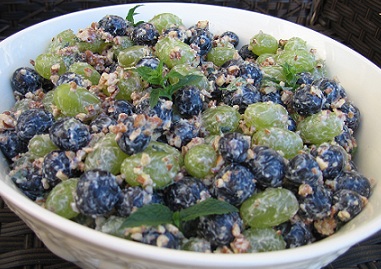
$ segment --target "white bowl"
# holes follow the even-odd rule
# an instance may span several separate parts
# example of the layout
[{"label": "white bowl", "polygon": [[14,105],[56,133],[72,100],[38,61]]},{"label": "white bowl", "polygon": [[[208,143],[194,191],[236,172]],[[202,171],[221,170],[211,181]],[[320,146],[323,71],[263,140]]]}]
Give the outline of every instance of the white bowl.
[{"label": "white bowl", "polygon": [[[29,225],[52,252],[65,259],[85,268],[217,268],[221,269],[256,268],[319,268],[331,262],[353,245],[377,232],[381,227],[381,211],[379,210],[381,202],[381,184],[376,185],[368,204],[361,214],[356,217],[333,236],[307,246],[274,252],[249,254],[206,254],[159,248],[107,235],[85,227],[60,217],[37,205],[24,196],[6,176],[9,169],[5,161],[0,161],[0,194],[12,210]],[[260,30],[279,38],[285,39],[295,36],[305,39],[328,63],[330,75],[337,76],[349,95],[362,112],[362,124],[357,136],[359,147],[356,161],[361,172],[368,177],[380,181],[381,177],[381,140],[378,136],[381,132],[380,116],[381,84],[381,70],[359,54],[323,35],[295,24],[276,18],[247,11],[222,7],[193,4],[173,3],[145,3],[138,11],[137,20],[148,20],[158,13],[171,12],[181,17],[185,25],[190,26],[199,20],[209,20],[211,29],[216,34],[229,30],[236,32],[241,39],[240,45],[247,44],[250,38]],[[113,14],[125,17],[127,13],[136,4],[126,4],[77,12],[46,21],[26,29],[8,38],[0,43],[0,87],[1,91],[0,112],[9,109],[14,103],[9,80],[12,73],[17,67],[29,65],[29,60],[33,59],[45,49],[49,40],[59,32],[70,28],[75,31],[85,27],[107,14]]]}]

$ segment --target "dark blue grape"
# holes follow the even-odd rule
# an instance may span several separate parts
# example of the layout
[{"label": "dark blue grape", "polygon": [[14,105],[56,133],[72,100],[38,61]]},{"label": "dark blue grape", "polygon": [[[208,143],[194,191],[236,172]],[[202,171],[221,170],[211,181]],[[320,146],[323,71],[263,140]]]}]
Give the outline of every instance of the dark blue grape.
[{"label": "dark blue grape", "polygon": [[300,153],[291,159],[288,163],[286,169],[286,173],[285,177],[291,184],[298,185],[302,184],[317,185],[321,183],[323,179],[323,175],[318,163],[312,155],[308,153]]},{"label": "dark blue grape", "polygon": [[275,92],[265,93],[267,94],[262,94],[262,102],[266,102],[270,101],[274,103],[279,104],[283,106],[285,106],[284,102],[282,100],[281,93],[278,91],[273,91]]},{"label": "dark blue grape", "polygon": [[109,107],[108,112],[110,116],[111,117],[116,120],[118,120],[120,114],[122,114],[122,113],[128,116],[132,115],[134,111],[134,109],[133,105],[129,102],[125,100],[117,100]]},{"label": "dark blue grape", "polygon": [[360,213],[365,205],[363,201],[363,197],[355,191],[344,189],[335,192],[333,196],[333,207],[335,212],[337,216],[341,221],[346,222],[352,219]]},{"label": "dark blue grape", "polygon": [[137,187],[126,187],[128,188],[122,190],[120,196],[120,197],[115,207],[117,211],[118,216],[126,217],[128,216],[137,209],[143,207],[144,205],[152,203],[152,194],[148,192],[139,186],[135,186]]},{"label": "dark blue grape", "polygon": [[323,107],[325,102],[325,98],[321,90],[314,86],[308,84],[304,84],[296,89],[292,101],[292,105],[294,110],[299,114],[303,116],[307,116],[310,115],[315,114],[321,111]]},{"label": "dark blue grape", "polygon": [[235,47],[237,47],[239,43],[239,39],[238,35],[231,31],[227,31],[223,33],[222,33],[220,37],[223,40],[225,40],[232,44]]},{"label": "dark blue grape", "polygon": [[143,151],[148,145],[151,140],[151,132],[145,124],[141,125],[142,124],[135,124],[135,121],[131,116],[124,121],[124,123],[126,126],[126,132],[123,132],[121,136],[117,138],[117,143],[120,149],[128,155],[132,155]]},{"label": "dark blue grape", "polygon": [[79,175],[78,170],[72,168],[72,161],[68,156],[69,152],[61,151],[57,150],[49,153],[45,156],[43,161],[42,168],[42,172],[43,178],[47,180],[50,188],[52,188],[63,180],[74,177]]},{"label": "dark blue grape", "polygon": [[115,15],[106,15],[98,22],[99,28],[104,30],[104,31],[109,33],[113,36],[124,36],[127,34],[127,30],[129,26],[129,24],[126,20],[119,16]]},{"label": "dark blue grape", "polygon": [[347,154],[341,146],[328,144],[329,143],[324,143],[316,147],[311,150],[311,154],[315,157],[322,171],[324,180],[329,179],[333,179],[342,172],[346,164],[347,158]]},{"label": "dark blue grape", "polygon": [[333,105],[342,98],[345,98],[347,95],[344,89],[339,83],[334,80],[326,78],[322,78],[314,81],[313,81],[312,85],[319,88],[322,92],[325,97],[326,101],[323,107],[329,109]]},{"label": "dark blue grape", "polygon": [[331,215],[332,197],[332,191],[323,185],[317,185],[315,186],[311,186],[311,193],[305,194],[299,194],[298,197],[300,209],[299,211],[300,215],[308,219],[317,220],[323,219]]},{"label": "dark blue grape", "polygon": [[27,145],[28,145],[25,141],[20,139],[17,135],[16,131],[12,130],[6,130],[0,133],[0,149],[1,151],[8,160],[10,160],[19,154],[22,153],[26,152],[28,149]]},{"label": "dark blue grape", "polygon": [[62,84],[73,82],[75,82],[78,86],[85,87],[86,85],[83,77],[73,72],[67,72],[61,75],[60,75],[56,83],[56,86],[58,86]]},{"label": "dark blue grape", "polygon": [[164,248],[175,249],[180,249],[182,238],[183,240],[183,234],[172,225],[161,225],[157,227],[150,226],[146,227],[142,227],[142,231],[140,232],[141,236],[135,237],[132,236],[133,240],[146,244]]},{"label": "dark blue grape", "polygon": [[195,50],[196,50],[197,54],[201,56],[205,55],[211,50],[212,46],[212,42],[213,40],[212,35],[208,30],[202,29],[196,29],[194,35],[190,37],[189,41],[188,41],[190,46]]},{"label": "dark blue grape", "polygon": [[345,120],[344,122],[347,127],[351,129],[355,132],[358,128],[360,124],[360,120],[361,116],[360,110],[351,102],[346,101],[343,105],[338,108],[339,111],[343,112],[345,116]]},{"label": "dark blue grape", "polygon": [[29,168],[24,168],[12,170],[10,175],[11,179],[20,190],[31,200],[35,201],[44,197],[48,190],[44,186],[42,180],[42,176],[39,169],[32,167],[27,167]]},{"label": "dark blue grape", "polygon": [[363,175],[356,171],[352,170],[350,171],[344,171],[337,176],[334,180],[334,190],[337,191],[343,189],[351,190],[367,198],[370,198],[371,186],[369,179]]},{"label": "dark blue grape", "polygon": [[179,180],[164,188],[163,192],[165,205],[169,207],[173,211],[178,211],[187,208],[200,202],[210,197],[211,196],[207,187],[201,180],[191,177],[187,176]]},{"label": "dark blue grape", "polygon": [[238,206],[253,194],[256,188],[254,175],[249,169],[242,165],[238,164],[230,164],[223,167],[214,178],[212,183],[211,190],[211,194],[218,199],[225,201],[235,206]]},{"label": "dark blue grape", "polygon": [[260,85],[262,80],[263,76],[260,66],[252,62],[246,61],[239,66],[240,67],[240,71],[241,77],[246,79],[250,79],[253,81],[253,85],[259,88]]},{"label": "dark blue grape", "polygon": [[304,72],[296,74],[296,84],[299,85],[308,84],[312,84],[314,80],[314,79],[313,75],[309,72]]},{"label": "dark blue grape", "polygon": [[139,60],[136,65],[136,68],[141,67],[143,66],[148,67],[152,69],[156,69],[158,66],[160,62],[160,61],[157,57],[153,56],[146,56]]},{"label": "dark blue grape", "polygon": [[198,136],[199,132],[199,127],[196,126],[196,124],[188,120],[184,119],[180,119],[179,121],[174,122],[171,126],[170,130],[165,132],[166,138],[166,142],[170,145],[180,149],[181,147],[186,145],[187,144],[194,138]]},{"label": "dark blue grape", "polygon": [[283,179],[285,175],[286,166],[286,162],[283,156],[276,151],[266,146],[257,146],[253,148],[254,155],[249,161],[249,166],[254,175],[257,184],[263,187],[281,187]]},{"label": "dark blue grape", "polygon": [[277,227],[281,230],[284,241],[285,240],[286,244],[286,248],[294,248],[298,247],[312,243],[315,239],[312,232],[310,227],[302,221],[298,220],[299,221],[289,221],[284,223]]},{"label": "dark blue grape", "polygon": [[120,197],[121,190],[117,183],[116,177],[109,172],[95,169],[86,171],[80,176],[77,186],[76,190],[75,201],[76,206],[80,213],[85,215],[94,217],[97,216],[103,216],[111,211],[114,207]]},{"label": "dark blue grape", "polygon": [[158,102],[153,108],[150,105],[149,100],[148,98],[144,98],[140,100],[140,101],[135,107],[135,113],[140,114],[146,114],[147,116],[152,117],[156,116],[160,118],[163,122],[162,123],[160,127],[159,125],[159,130],[162,129],[167,130],[170,128],[172,121],[173,112],[172,107],[172,102],[164,99],[160,98]]},{"label": "dark blue grape", "polygon": [[248,48],[249,45],[247,44],[245,45],[244,45],[240,48],[238,52],[242,59],[245,60],[249,60],[258,58],[258,55],[255,54],[250,50]]},{"label": "dark blue grape", "polygon": [[78,120],[74,118],[63,118],[56,121],[51,127],[49,131],[49,136],[52,142],[58,147],[63,150],[72,151],[76,151],[88,145],[90,138],[90,133],[87,125],[84,124]]},{"label": "dark blue grape", "polygon": [[247,157],[248,150],[250,146],[250,139],[246,136],[242,134],[237,132],[227,133],[219,139],[218,146],[218,150],[221,155],[226,162],[231,163],[241,163],[245,161]]},{"label": "dark blue grape", "polygon": [[238,108],[240,113],[244,113],[244,112],[248,106],[248,105],[262,101],[262,96],[260,92],[254,85],[250,84],[245,84],[233,88],[232,90],[226,90],[222,91],[222,99],[224,103],[230,106],[238,106]]},{"label": "dark blue grape", "polygon": [[182,117],[187,118],[192,118],[193,116],[197,116],[201,113],[203,106],[203,102],[201,97],[201,93],[199,89],[195,87],[185,87],[180,89],[175,93],[174,104],[177,110],[177,111]]},{"label": "dark blue grape", "polygon": [[334,138],[334,139],[336,143],[344,148],[346,152],[352,155],[356,152],[357,147],[357,143],[356,139],[353,134],[353,130],[348,128],[345,124],[343,127],[343,132],[339,135]]},{"label": "dark blue grape", "polygon": [[21,140],[27,141],[31,139],[34,135],[38,134],[47,133],[52,125],[54,121],[53,115],[50,113],[42,109],[30,109],[22,112],[17,121],[16,127],[17,135]]},{"label": "dark blue grape", "polygon": [[290,116],[289,116],[288,120],[287,124],[288,122],[288,130],[291,131],[295,132],[297,129],[297,125],[295,120]]},{"label": "dark blue grape", "polygon": [[154,25],[148,22],[144,22],[140,24],[134,27],[134,28],[131,35],[133,42],[137,45],[139,45],[154,46],[158,40],[159,34],[157,30]]},{"label": "dark blue grape", "polygon": [[93,119],[89,125],[90,134],[91,133],[98,133],[102,132],[107,133],[109,132],[108,127],[112,126],[117,124],[117,121],[104,113],[98,115],[94,120]]},{"label": "dark blue grape", "polygon": [[15,96],[17,96],[21,98],[27,93],[33,93],[39,89],[41,89],[43,85],[44,80],[34,69],[27,67],[22,67],[15,70],[12,75],[11,82],[11,87],[13,91]]},{"label": "dark blue grape", "polygon": [[171,38],[175,38],[180,40],[183,42],[185,42],[188,38],[186,31],[186,29],[177,26],[173,26],[163,30],[162,36],[168,36]]},{"label": "dark blue grape", "polygon": [[204,238],[210,242],[212,247],[215,248],[221,246],[225,246],[230,244],[235,238],[233,231],[238,228],[243,232],[243,222],[238,213],[234,211],[233,213],[217,215],[211,215],[200,217],[197,229],[197,233],[200,237]]}]

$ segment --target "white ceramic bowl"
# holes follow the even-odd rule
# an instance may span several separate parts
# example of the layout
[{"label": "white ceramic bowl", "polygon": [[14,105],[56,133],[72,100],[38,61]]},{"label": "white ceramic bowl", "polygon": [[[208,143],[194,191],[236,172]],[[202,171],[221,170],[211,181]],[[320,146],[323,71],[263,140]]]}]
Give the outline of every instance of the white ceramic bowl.
[{"label": "white ceramic bowl", "polygon": [[[333,236],[310,245],[299,248],[266,253],[228,255],[196,253],[160,248],[125,240],[95,231],[60,217],[42,208],[25,197],[6,176],[8,169],[6,162],[0,161],[0,194],[12,210],[24,220],[35,232],[52,252],[85,268],[149,268],[154,269],[163,268],[216,268],[220,269],[257,268],[319,268],[329,263],[342,254],[352,245],[372,235],[381,228],[381,184],[376,185],[374,192],[363,212]],[[357,138],[360,145],[356,160],[360,171],[368,177],[381,181],[381,145],[380,132],[381,70],[359,54],[323,35],[286,21],[252,12],[215,6],[209,6],[194,4],[168,3],[146,3],[138,11],[137,19],[148,20],[158,13],[171,12],[181,17],[185,25],[190,26],[199,20],[209,20],[212,32],[217,34],[230,29],[240,36],[241,44],[247,44],[250,38],[260,30],[283,39],[298,36],[306,40],[327,62],[330,74],[338,77],[350,97],[361,110],[363,119]],[[47,21],[26,29],[8,38],[0,43],[0,112],[10,108],[14,102],[9,80],[12,73],[17,67],[29,65],[29,60],[33,59],[45,49],[48,41],[60,31],[70,28],[75,31],[86,26],[107,14],[125,15],[135,4],[128,4],[83,11],[70,14]]]}]

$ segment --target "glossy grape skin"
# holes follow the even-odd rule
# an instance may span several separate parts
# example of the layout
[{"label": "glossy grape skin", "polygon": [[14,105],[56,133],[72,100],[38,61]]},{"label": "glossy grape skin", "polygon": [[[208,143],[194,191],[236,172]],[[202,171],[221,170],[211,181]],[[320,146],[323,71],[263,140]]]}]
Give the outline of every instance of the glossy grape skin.
[{"label": "glossy grape skin", "polygon": [[334,140],[336,143],[344,148],[346,152],[353,156],[356,152],[357,148],[357,143],[356,139],[353,134],[353,130],[349,129],[345,124],[343,127],[343,132],[334,138]]},{"label": "glossy grape skin", "polygon": [[117,84],[117,85],[119,92],[116,94],[115,99],[118,100],[123,100],[127,101],[132,102],[132,96],[131,96],[134,92],[137,93],[141,92],[143,89],[143,83],[140,76],[136,71],[132,70],[123,70],[119,75],[119,80]]},{"label": "glossy grape skin", "polygon": [[0,133],[0,149],[1,151],[8,160],[10,160],[15,157],[19,154],[28,151],[27,143],[24,141],[19,139],[16,132],[12,130],[7,130]]},{"label": "glossy grape skin", "polygon": [[[177,39],[168,37],[165,37],[157,42],[155,46],[156,55],[169,69],[179,64],[188,64],[192,66],[197,66],[200,60],[195,50],[193,49],[187,44]],[[177,57],[173,57],[174,54]]]},{"label": "glossy grape skin", "polygon": [[250,46],[247,44],[245,45],[244,45],[240,48],[238,52],[242,59],[246,60],[251,59],[257,59],[258,55],[254,54],[248,47]]},{"label": "glossy grape skin", "polygon": [[317,88],[313,86],[309,85],[303,85],[296,89],[294,93],[292,102],[293,108],[298,114],[305,116],[311,115],[317,113],[322,110],[325,103],[325,98],[322,92]]},{"label": "glossy grape skin", "polygon": [[363,175],[356,171],[351,170],[353,171],[344,171],[337,176],[334,180],[334,184],[333,187],[335,191],[345,189],[354,191],[363,196],[367,198],[369,198],[371,193],[371,185],[369,179]]},{"label": "glossy grape skin", "polygon": [[309,219],[315,220],[319,220],[323,219],[327,217],[331,214],[332,198],[332,191],[324,185],[319,184],[315,186],[309,186],[313,189],[311,193],[303,194],[298,195],[298,200],[300,205],[300,209],[299,214],[303,217]]},{"label": "glossy grape skin", "polygon": [[282,235],[286,243],[286,247],[289,248],[294,248],[298,247],[312,243],[315,239],[310,227],[302,221],[300,220],[292,220],[282,224],[277,227],[277,228],[281,229]]},{"label": "glossy grape skin", "polygon": [[283,48],[285,50],[307,50],[307,42],[299,37],[291,37],[291,38],[287,40]]},{"label": "glossy grape skin", "polygon": [[303,148],[303,142],[300,136],[296,133],[282,128],[273,127],[269,128],[260,130],[253,135],[252,142],[253,144],[267,146],[275,150],[281,151],[284,155],[285,158],[289,159],[297,155],[299,151]]},{"label": "glossy grape skin", "polygon": [[259,33],[255,35],[250,39],[249,48],[255,54],[260,56],[261,55],[266,53],[270,53],[274,54],[278,48],[278,42],[275,37],[272,36],[266,33],[260,32]]},{"label": "glossy grape skin", "polygon": [[118,201],[115,207],[118,216],[127,217],[136,210],[148,204],[155,203],[154,199],[153,194],[138,186],[134,187],[128,187],[124,189],[122,189],[121,196]]},{"label": "glossy grape skin", "polygon": [[161,13],[156,15],[148,21],[150,23],[154,25],[157,30],[160,34],[165,30],[171,27],[179,27],[183,26],[183,23],[181,18],[174,14],[170,13],[166,12],[168,13]]},{"label": "glossy grape skin", "polygon": [[71,205],[74,201],[74,196],[78,181],[78,178],[70,178],[60,183],[53,188],[49,193],[46,199],[45,205],[46,209],[55,213],[62,217],[69,219],[76,217],[79,213],[73,210]]},{"label": "glossy grape skin", "polygon": [[201,95],[201,93],[199,89],[195,87],[189,86],[190,87],[185,87],[180,89],[175,93],[174,100],[174,104],[176,108],[178,113],[184,118],[192,118],[193,116],[197,116],[202,112],[203,106],[203,101]]},{"label": "glossy grape skin", "polygon": [[282,236],[276,231],[272,228],[252,228],[244,231],[243,234],[246,239],[250,241],[250,247],[247,253],[267,252],[285,249],[286,247],[286,243]]},{"label": "glossy grape skin", "polygon": [[288,120],[288,113],[286,109],[281,105],[270,102],[260,102],[249,105],[244,112],[244,119],[247,126],[255,128],[255,130],[259,130],[272,127],[277,127],[286,129]]},{"label": "glossy grape skin", "polygon": [[322,92],[326,98],[326,102],[324,106],[326,108],[330,108],[336,104],[341,98],[346,98],[346,93],[344,88],[336,81],[332,79],[326,78],[320,78],[320,79],[313,80],[312,85],[319,88]]},{"label": "glossy grape skin", "polygon": [[294,194],[286,188],[268,188],[261,192],[257,193],[253,195],[244,202],[243,203],[240,208],[240,213],[245,224],[253,228],[266,228],[278,225],[288,220],[295,215],[299,208],[299,204]]},{"label": "glossy grape skin", "polygon": [[254,175],[257,184],[263,187],[279,187],[282,185],[283,179],[285,175],[286,165],[286,161],[283,156],[276,151],[266,146],[256,146],[253,148],[254,156],[248,160],[249,166]]},{"label": "glossy grape skin", "polygon": [[88,129],[88,126],[84,124],[78,120],[73,118],[62,118],[54,123],[51,127],[49,131],[49,135],[52,142],[62,150],[76,151],[88,145],[90,138],[90,133]]},{"label": "glossy grape skin", "polygon": [[224,166],[219,171],[213,180],[211,190],[212,195],[218,199],[225,201],[235,206],[239,206],[240,205],[253,194],[256,189],[255,178],[251,171],[246,167],[242,165],[233,163]]},{"label": "glossy grape skin", "polygon": [[11,86],[13,91],[16,96],[23,96],[28,92],[32,93],[41,88],[42,88],[43,84],[43,79],[34,69],[27,67],[20,67],[13,72],[11,80]]},{"label": "glossy grape skin", "polygon": [[196,29],[194,35],[190,37],[189,41],[186,43],[189,43],[191,47],[195,49],[196,50],[198,55],[203,56],[207,54],[212,48],[212,39],[213,35],[207,30],[203,29]]},{"label": "glossy grape skin", "polygon": [[199,133],[199,128],[197,124],[189,120],[184,119],[180,119],[180,120],[173,123],[172,124],[169,130],[165,132],[166,139],[168,144],[179,149],[180,149],[191,141],[192,139],[197,137]]},{"label": "glossy grape skin", "polygon": [[229,47],[213,47],[206,56],[207,56],[207,60],[213,62],[215,65],[220,67],[221,66],[228,61],[233,59],[236,58],[237,58],[238,54],[237,50],[233,48]]},{"label": "glossy grape skin", "polygon": [[227,31],[223,33],[220,36],[221,39],[224,40],[225,40],[230,43],[235,47],[237,47],[239,43],[239,39],[238,35],[231,31]]},{"label": "glossy grape skin", "polygon": [[313,54],[306,50],[290,50],[288,51],[284,51],[278,54],[276,58],[276,62],[280,65],[284,65],[287,64],[291,66],[294,70],[295,73],[308,72],[313,70],[316,64],[316,61]]},{"label": "glossy grape skin", "polygon": [[53,98],[53,102],[64,116],[74,117],[81,113],[90,117],[96,111],[100,109],[100,100],[97,96],[86,89],[81,87],[74,86],[70,84],[62,84],[54,90]]},{"label": "glossy grape skin", "polygon": [[[67,71],[67,68],[63,60],[60,56],[53,54],[48,53],[45,53],[38,55],[35,60],[35,69],[42,77],[46,79],[50,79],[51,76],[55,74],[61,75]],[[57,68],[55,72],[53,74],[52,70],[52,66],[57,66]]]},{"label": "glossy grape skin", "polygon": [[130,47],[129,47],[120,51],[117,57],[118,62],[120,66],[127,68],[128,67],[134,67],[142,58],[153,55],[151,49],[146,46],[139,45],[135,45]]},{"label": "glossy grape skin", "polygon": [[21,113],[17,120],[16,127],[17,135],[21,140],[28,141],[35,135],[40,134],[47,133],[49,129],[52,125],[54,121],[54,119],[52,114],[42,109],[30,109],[25,111]]},{"label": "glossy grape skin", "polygon": [[39,200],[43,198],[47,192],[47,190],[44,186],[42,182],[42,176],[39,170],[35,168],[29,168],[11,170],[10,178],[21,191],[23,193],[30,199],[33,201]]},{"label": "glossy grape skin", "polygon": [[299,131],[301,137],[305,143],[314,144],[320,144],[324,142],[328,142],[333,140],[336,136],[340,135],[343,130],[343,120],[334,113],[327,110],[323,110],[320,112],[307,117],[300,122],[297,127],[297,131]]},{"label": "glossy grape skin", "polygon": [[360,124],[361,120],[361,115],[360,111],[357,106],[354,105],[353,102],[348,102],[348,101],[338,108],[339,111],[343,112],[345,116],[345,120],[344,122],[346,126],[351,129],[355,132],[358,128]]},{"label": "glossy grape skin", "polygon": [[127,116],[131,116],[132,115],[134,111],[134,107],[133,104],[125,100],[117,100],[113,102],[108,109],[109,114],[113,119],[117,121],[118,120],[120,115],[123,114]]},{"label": "glossy grape skin", "polygon": [[206,110],[202,113],[202,126],[211,134],[218,134],[230,132],[234,132],[238,127],[240,118],[240,114],[236,109],[229,106],[219,106],[214,108],[210,108]]},{"label": "glossy grape skin", "polygon": [[261,102],[262,100],[262,96],[259,90],[252,84],[248,84],[244,85],[240,85],[230,90],[224,90],[222,94],[222,99],[224,103],[230,106],[238,106],[239,108],[239,112],[242,113],[246,110],[248,106],[254,103]]},{"label": "glossy grape skin", "polygon": [[152,23],[146,22],[141,23],[136,26],[135,26],[131,34],[132,41],[137,45],[150,46],[154,46],[158,40],[159,34],[159,32]]},{"label": "glossy grape skin", "polygon": [[128,155],[123,152],[118,145],[115,139],[116,135],[112,133],[108,133],[103,137],[94,145],[93,149],[87,156],[85,160],[85,164],[84,169],[85,171],[92,170],[97,168],[102,170],[107,171],[117,176],[120,172],[120,167],[122,162]]},{"label": "glossy grape skin", "polygon": [[207,144],[199,144],[201,145],[196,145],[192,147],[185,153],[184,160],[184,165],[187,173],[197,178],[202,179],[208,176],[212,175],[212,169],[216,164],[217,158],[217,154],[213,147]]},{"label": "glossy grape skin", "polygon": [[58,50],[75,45],[77,41],[76,34],[70,29],[68,29],[61,32],[54,37],[49,45],[47,50],[52,53],[54,53]]},{"label": "glossy grape skin", "polygon": [[119,16],[115,15],[105,15],[98,23],[98,27],[109,33],[113,36],[123,36],[127,34],[127,29],[129,25],[126,20]]},{"label": "glossy grape skin", "polygon": [[241,134],[242,133],[233,132],[231,133],[227,133],[223,135],[220,139],[218,143],[218,150],[221,155],[225,161],[225,162],[230,163],[243,163],[246,159],[248,154],[248,150],[250,146],[250,138]]},{"label": "glossy grape skin", "polygon": [[94,170],[89,170],[85,172],[80,176],[76,189],[75,200],[75,204],[80,213],[89,216],[102,216],[109,213],[113,209],[119,198],[121,190],[117,183],[115,176],[108,172],[96,169]]},{"label": "glossy grape skin", "polygon": [[88,79],[92,84],[93,85],[97,85],[99,82],[101,76],[97,70],[92,66],[89,64],[85,62],[76,62],[72,64],[71,64],[68,70],[70,72],[80,75],[86,79]]}]

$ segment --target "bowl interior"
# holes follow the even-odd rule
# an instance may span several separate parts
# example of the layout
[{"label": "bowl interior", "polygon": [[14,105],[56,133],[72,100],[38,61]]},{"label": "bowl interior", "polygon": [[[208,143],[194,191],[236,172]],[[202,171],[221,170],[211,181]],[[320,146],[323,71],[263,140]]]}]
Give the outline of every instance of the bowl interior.
[{"label": "bowl interior", "polygon": [[[195,4],[165,3],[145,3],[138,10],[140,14],[136,16],[136,20],[148,20],[158,13],[171,12],[182,18],[185,26],[190,26],[201,20],[209,20],[211,31],[216,34],[229,30],[234,31],[240,38],[240,46],[248,43],[250,38],[261,30],[278,38],[286,39],[297,36],[306,40],[311,48],[317,49],[318,55],[326,60],[331,76],[336,76],[347,91],[350,98],[361,111],[362,121],[357,137],[359,149],[355,160],[361,172],[368,177],[378,181],[381,176],[381,140],[377,137],[381,130],[378,110],[380,97],[381,70],[359,54],[331,39],[311,30],[283,20],[252,12],[215,6],[210,6]],[[202,254],[177,251],[159,249],[152,253],[151,259],[167,260],[176,260],[178,264],[193,262],[193,264],[228,265],[241,264],[281,263],[300,259],[299,255],[303,254],[305,259],[320,256],[335,250],[344,249],[371,235],[381,228],[381,213],[378,209],[381,203],[379,183],[373,190],[373,195],[363,212],[332,237],[298,249],[248,255],[222,255],[216,259],[214,254]],[[60,32],[69,28],[76,32],[109,13],[125,17],[134,4],[128,4],[88,10],[70,14],[32,26],[8,38],[0,43],[0,87],[2,98],[0,98],[0,112],[8,109],[13,105],[14,101],[10,85],[10,77],[15,69],[22,66],[31,66],[30,61],[45,50],[50,39]],[[71,233],[85,241],[119,252],[133,252],[139,257],[139,252],[150,247],[102,234],[61,218],[41,208],[23,196],[6,176],[8,170],[6,162],[2,159],[0,163],[0,195],[15,208],[42,220],[51,226],[70,234]]]}]

